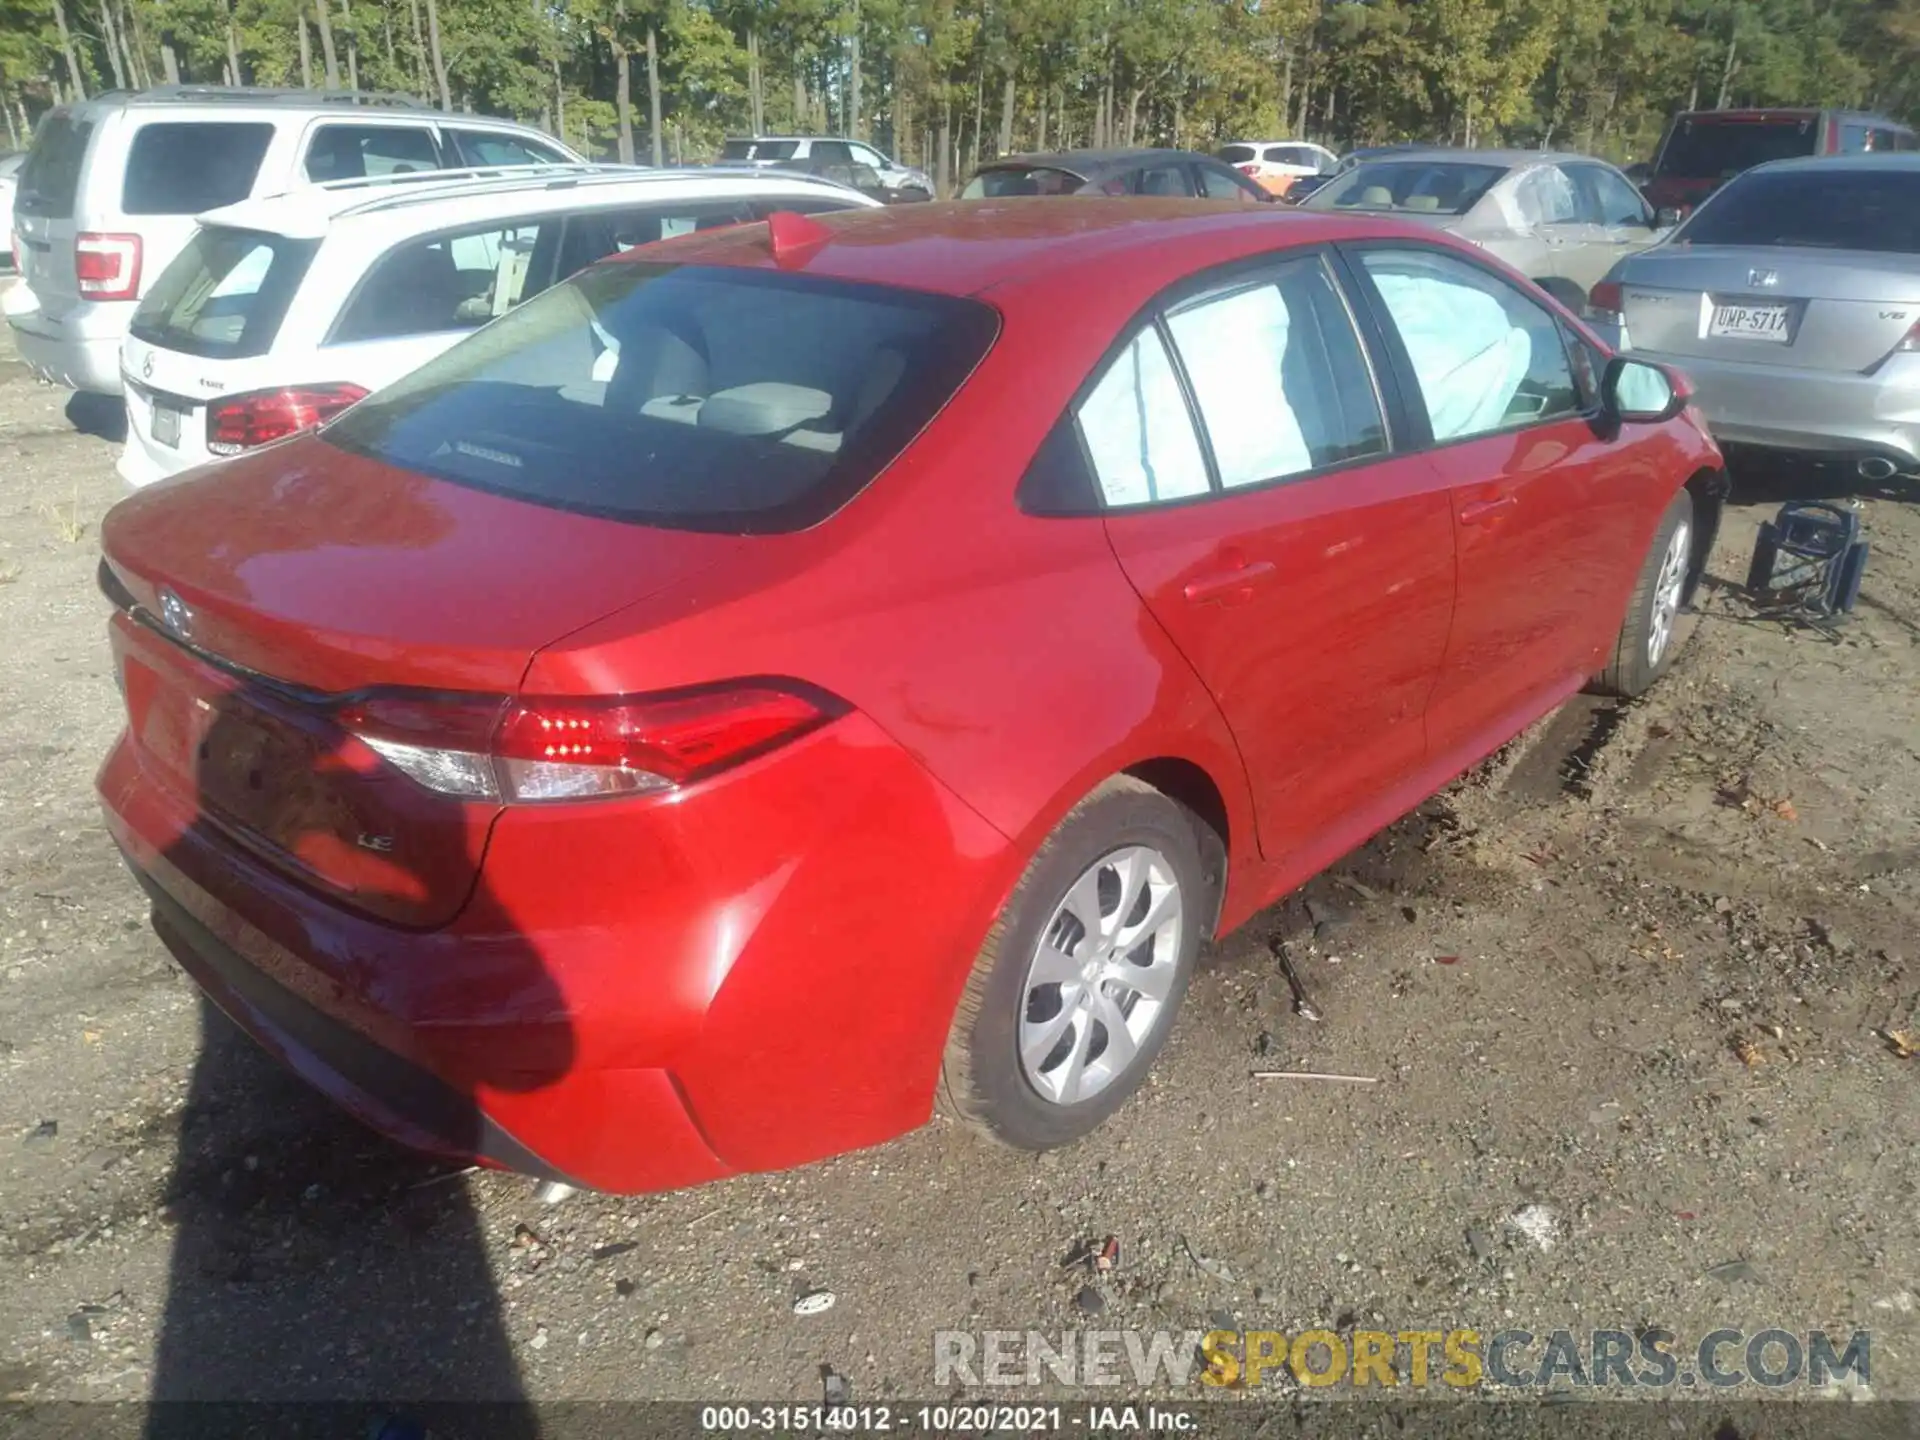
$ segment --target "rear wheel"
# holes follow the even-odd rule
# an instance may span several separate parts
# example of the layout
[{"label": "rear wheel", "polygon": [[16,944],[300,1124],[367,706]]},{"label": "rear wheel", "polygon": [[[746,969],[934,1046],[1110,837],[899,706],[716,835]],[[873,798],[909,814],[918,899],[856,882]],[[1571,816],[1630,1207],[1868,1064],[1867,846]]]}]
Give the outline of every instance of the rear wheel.
[{"label": "rear wheel", "polygon": [[1679,490],[1664,514],[1646,556],[1616,642],[1611,662],[1597,679],[1596,687],[1604,693],[1630,698],[1642,694],[1668,670],[1677,647],[1677,631],[1686,593],[1693,538],[1693,503],[1689,491]]},{"label": "rear wheel", "polygon": [[1585,291],[1575,282],[1563,277],[1536,277],[1534,283],[1569,310],[1575,316],[1582,315],[1588,303],[1588,297]]},{"label": "rear wheel", "polygon": [[943,1106],[979,1130],[1020,1149],[1045,1149],[1080,1139],[1113,1114],[1142,1083],[1171,1026],[1185,992],[1210,906],[1195,817],[1164,794],[1128,776],[1109,780],[1067,815],[1030,864],[976,959],[949,1036],[941,1084]]}]

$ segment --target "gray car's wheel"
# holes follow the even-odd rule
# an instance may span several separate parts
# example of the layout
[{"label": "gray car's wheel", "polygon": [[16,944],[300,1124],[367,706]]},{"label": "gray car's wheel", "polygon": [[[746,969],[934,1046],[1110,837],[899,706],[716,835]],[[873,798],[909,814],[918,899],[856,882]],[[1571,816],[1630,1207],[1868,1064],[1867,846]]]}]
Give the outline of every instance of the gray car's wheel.
[{"label": "gray car's wheel", "polygon": [[1081,1138],[1114,1113],[1143,1081],[1178,1011],[1212,907],[1193,816],[1162,793],[1128,776],[1110,779],[1067,815],[1031,862],[977,956],[949,1036],[940,1089],[944,1108],[993,1137],[1023,1149],[1045,1149]]},{"label": "gray car's wheel", "polygon": [[1673,498],[1662,518],[1642,566],[1608,666],[1596,679],[1594,688],[1608,694],[1631,698],[1642,694],[1668,670],[1677,649],[1677,630],[1685,599],[1692,556],[1694,511],[1691,493],[1682,488]]},{"label": "gray car's wheel", "polygon": [[1564,306],[1575,316],[1582,315],[1588,303],[1588,295],[1577,283],[1564,277],[1555,276],[1551,277],[1535,277],[1534,283]]}]

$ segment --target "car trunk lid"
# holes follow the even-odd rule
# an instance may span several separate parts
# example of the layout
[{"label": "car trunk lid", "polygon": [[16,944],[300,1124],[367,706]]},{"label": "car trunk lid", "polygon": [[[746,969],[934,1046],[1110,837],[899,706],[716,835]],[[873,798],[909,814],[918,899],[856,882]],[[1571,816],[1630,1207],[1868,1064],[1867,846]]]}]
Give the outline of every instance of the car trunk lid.
[{"label": "car trunk lid", "polygon": [[471,893],[497,803],[455,800],[414,783],[353,735],[346,708],[352,696],[385,688],[504,697],[515,693],[535,651],[620,607],[685,580],[740,542],[730,537],[660,531],[506,499],[345,454],[306,436],[135,496],[114,510],[104,528],[105,585],[123,608],[113,628],[131,738],[148,773],[191,805],[197,826],[347,906],[405,926],[432,927],[449,921]]},{"label": "car trunk lid", "polygon": [[1644,252],[1630,261],[1620,282],[1622,311],[1631,347],[1679,357],[1700,357],[1804,369],[1866,372],[1882,362],[1920,321],[1920,262],[1912,257],[1867,252],[1783,247],[1726,247],[1674,244]]}]

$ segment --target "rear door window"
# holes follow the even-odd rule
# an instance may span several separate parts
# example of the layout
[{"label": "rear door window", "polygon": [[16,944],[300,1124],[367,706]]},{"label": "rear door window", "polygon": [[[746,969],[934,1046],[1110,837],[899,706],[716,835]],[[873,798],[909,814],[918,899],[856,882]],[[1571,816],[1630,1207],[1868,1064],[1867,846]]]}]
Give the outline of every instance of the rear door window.
[{"label": "rear door window", "polygon": [[1179,379],[1159,330],[1150,326],[1141,330],[1109,364],[1074,415],[1106,507],[1124,507],[1189,498],[1207,493],[1210,487],[1205,461]]},{"label": "rear door window", "polygon": [[1610,228],[1651,226],[1651,217],[1644,199],[1624,177],[1609,169],[1595,165],[1578,165],[1571,168],[1597,223]]},{"label": "rear door window", "polygon": [[[529,283],[541,228],[538,222],[515,222],[417,240],[395,249],[375,264],[336,325],[331,340],[337,344],[474,329],[505,313],[542,286]],[[544,223],[557,231],[563,220],[557,217]]]},{"label": "rear door window", "polygon": [[1206,165],[1196,166],[1202,194],[1209,199],[1239,199],[1252,198],[1247,190],[1232,173]]},{"label": "rear door window", "polygon": [[1257,153],[1254,147],[1243,145],[1231,145],[1221,148],[1216,157],[1227,163],[1236,165],[1254,162],[1257,158]]},{"label": "rear door window", "polygon": [[841,165],[851,165],[855,160],[850,146],[845,141],[819,140],[809,143],[809,158],[822,164]]},{"label": "rear door window", "polygon": [[200,122],[154,122],[143,125],[136,133],[129,150],[120,206],[128,215],[192,215],[245,199],[251,192],[263,158],[275,132],[270,123]]},{"label": "rear door window", "polygon": [[91,122],[75,122],[68,114],[54,113],[43,120],[31,150],[18,176],[15,207],[22,214],[49,219],[71,219],[83,162],[93,130]]},{"label": "rear door window", "polygon": [[327,443],[459,483],[537,503],[667,527],[745,533],[798,529],[826,518],[888,464],[962,384],[998,332],[995,313],[977,301],[794,274],[623,261],[598,265],[555,287],[348,412],[325,432]]},{"label": "rear door window", "polygon": [[139,305],[129,329],[135,338],[165,349],[207,358],[232,359],[260,356],[269,350],[319,243],[229,227],[203,226],[162,274]]},{"label": "rear door window", "polygon": [[962,199],[1001,198],[1021,196],[1055,196],[1075,193],[1087,182],[1081,176],[1053,168],[1008,166],[983,170],[968,181],[961,194]]},{"label": "rear door window", "polygon": [[1556,166],[1542,166],[1524,176],[1517,187],[1516,194],[1523,218],[1531,226],[1549,226],[1599,222],[1596,215],[1585,214],[1581,198],[1568,174]]},{"label": "rear door window", "polygon": [[320,182],[432,170],[442,167],[432,131],[425,126],[331,125],[320,126],[310,139],[305,169],[309,180]]},{"label": "rear door window", "polygon": [[472,166],[508,166],[532,164],[569,163],[569,158],[558,151],[518,136],[486,131],[455,129],[450,134],[463,162]]},{"label": "rear door window", "polygon": [[1192,197],[1194,193],[1193,183],[1184,164],[1170,164],[1146,168],[1136,173],[1135,193],[1142,196],[1161,197]]},{"label": "rear door window", "polygon": [[1189,378],[1223,488],[1232,489],[1287,477],[1387,450],[1385,426],[1362,350],[1341,297],[1318,259],[1299,260],[1180,304],[1168,312],[1166,325]]}]

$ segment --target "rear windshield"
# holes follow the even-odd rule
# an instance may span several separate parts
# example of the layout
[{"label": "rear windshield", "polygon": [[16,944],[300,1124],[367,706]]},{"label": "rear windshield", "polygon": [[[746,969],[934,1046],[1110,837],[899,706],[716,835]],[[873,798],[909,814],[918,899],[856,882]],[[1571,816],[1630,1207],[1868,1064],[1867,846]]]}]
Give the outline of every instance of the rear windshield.
[{"label": "rear windshield", "polygon": [[1500,166],[1449,162],[1382,160],[1363,163],[1314,192],[1309,202],[1314,208],[1460,215],[1466,213],[1507,171]]},{"label": "rear windshield", "polygon": [[796,141],[742,140],[730,140],[725,142],[721,158],[726,161],[781,161],[793,159],[799,146]]},{"label": "rear windshield", "polygon": [[968,181],[961,193],[961,199],[998,198],[1024,196],[1055,196],[1075,193],[1086,184],[1084,177],[1062,170],[1045,167],[1024,168],[1015,166],[984,170]]},{"label": "rear windshield", "polygon": [[1920,172],[1851,170],[1837,167],[1784,173],[1762,172],[1745,175],[1723,188],[1676,232],[1671,243],[1753,246],[1803,246],[1920,255]]},{"label": "rear windshield", "polygon": [[1816,154],[1819,124],[1817,116],[1791,117],[1763,121],[1683,115],[1675,124],[1656,165],[1656,174],[1686,179],[1722,179],[1768,161]]},{"label": "rear windshield", "polygon": [[318,243],[227,227],[202,227],[161,275],[138,307],[130,328],[136,338],[165,349],[208,358],[246,358],[267,353]]},{"label": "rear windshield", "polygon": [[72,216],[83,161],[93,128],[91,122],[74,122],[70,116],[56,113],[45,118],[20,174],[15,198],[18,212],[51,219],[66,219]]},{"label": "rear windshield", "polygon": [[1236,165],[1255,161],[1257,157],[1255,148],[1247,145],[1228,145],[1217,151],[1217,158],[1227,163]]},{"label": "rear windshield", "polygon": [[250,194],[262,159],[275,132],[272,124],[217,122],[195,123],[168,122],[145,124],[136,134],[129,151],[122,196],[122,210],[129,215],[191,215],[239,201]]},{"label": "rear windshield", "polygon": [[830,515],[893,459],[964,381],[997,333],[996,313],[975,301],[790,274],[612,261],[589,269],[519,308],[341,417],[324,435],[338,447],[462,484],[556,507],[673,528],[748,533],[800,529]]}]

